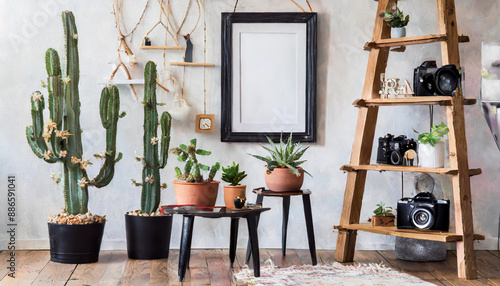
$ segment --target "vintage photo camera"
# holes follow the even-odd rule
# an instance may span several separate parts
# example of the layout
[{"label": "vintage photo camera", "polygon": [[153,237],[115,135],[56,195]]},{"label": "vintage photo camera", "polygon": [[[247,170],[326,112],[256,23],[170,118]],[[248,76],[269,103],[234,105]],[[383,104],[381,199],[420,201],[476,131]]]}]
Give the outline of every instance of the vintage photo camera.
[{"label": "vintage photo camera", "polygon": [[413,139],[408,139],[405,135],[401,135],[396,137],[392,134],[388,134],[383,137],[379,137],[379,142],[377,156],[377,163],[397,165],[408,165],[412,167],[415,156],[405,156],[409,150],[413,150],[416,155],[417,147],[417,142]]},{"label": "vintage photo camera", "polygon": [[415,96],[434,96],[439,95],[452,96],[454,91],[456,90],[460,83],[460,72],[454,64],[442,66],[441,68],[437,68],[436,61],[426,61],[418,67],[414,69],[414,88]]},{"label": "vintage photo camera", "polygon": [[425,229],[447,231],[449,230],[450,202],[449,200],[437,200],[432,193],[426,192],[422,192],[411,198],[404,198],[398,201],[397,210],[397,229]]}]

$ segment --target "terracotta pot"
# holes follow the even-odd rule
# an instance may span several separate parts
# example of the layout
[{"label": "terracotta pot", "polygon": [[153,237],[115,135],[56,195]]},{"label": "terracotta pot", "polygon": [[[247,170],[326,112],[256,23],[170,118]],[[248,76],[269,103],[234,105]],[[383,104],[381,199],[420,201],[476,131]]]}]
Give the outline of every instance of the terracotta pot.
[{"label": "terracotta pot", "polygon": [[264,169],[264,176],[266,184],[269,190],[275,192],[282,192],[299,191],[303,183],[304,177],[304,172],[302,168],[298,168],[300,175],[299,177],[295,176],[294,174],[290,172],[288,168],[275,168],[272,172],[268,174],[268,170],[266,166]]},{"label": "terracotta pot", "polygon": [[372,216],[372,218],[371,222],[373,227],[378,226],[394,226],[395,221],[395,217],[393,216]]},{"label": "terracotta pot", "polygon": [[184,205],[207,206],[215,206],[215,202],[217,198],[218,188],[220,182],[215,181],[211,183],[191,183],[180,181],[173,181],[176,200],[176,205]]},{"label": "terracotta pot", "polygon": [[223,187],[224,193],[224,200],[226,208],[233,209],[235,209],[235,206],[234,201],[237,197],[246,198],[246,185],[228,186],[224,185]]}]

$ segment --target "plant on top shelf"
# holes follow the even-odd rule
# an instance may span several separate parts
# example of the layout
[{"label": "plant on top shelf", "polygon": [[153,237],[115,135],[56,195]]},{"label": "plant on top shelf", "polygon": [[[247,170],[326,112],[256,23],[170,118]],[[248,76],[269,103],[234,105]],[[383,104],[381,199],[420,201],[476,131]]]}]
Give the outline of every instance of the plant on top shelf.
[{"label": "plant on top shelf", "polygon": [[307,160],[300,160],[310,146],[305,147],[305,146],[297,142],[293,143],[292,135],[291,133],[285,143],[281,135],[279,144],[274,143],[268,136],[267,138],[271,148],[261,145],[261,147],[268,151],[270,155],[265,157],[249,154],[252,156],[267,163],[265,170],[265,176],[266,184],[271,191],[279,192],[296,191],[300,190],[304,177],[304,173],[306,173],[310,176],[312,175],[299,166]]},{"label": "plant on top shelf", "polygon": [[445,153],[445,148],[444,143],[441,139],[449,132],[449,129],[445,123],[441,122],[440,124],[432,126],[430,133],[419,133],[418,140],[421,143],[419,147],[419,152],[418,152],[420,164],[422,167],[433,168],[440,168],[444,167]]},{"label": "plant on top shelf", "polygon": [[229,186],[223,185],[224,193],[224,199],[226,207],[232,209],[236,207],[241,208],[244,203],[246,199],[246,185],[241,185],[240,183],[247,175],[244,170],[240,172],[239,168],[239,164],[234,163],[226,167],[222,167],[222,180],[230,184]]},{"label": "plant on top shelf", "polygon": [[[196,148],[197,143],[197,139],[191,139],[189,145],[182,144],[170,150],[171,153],[178,156],[177,161],[186,163],[182,171],[179,167],[175,167],[176,177],[179,181],[174,181],[174,185],[176,200],[176,204],[188,204],[200,206],[214,206],[217,195],[218,187],[219,182],[214,181],[214,177],[220,168],[220,163],[216,163],[211,167],[208,166],[199,162],[197,155],[202,156],[207,156],[211,155],[211,152],[206,150]],[[205,171],[209,172],[208,176],[205,180],[201,171]]]},{"label": "plant on top shelf", "polygon": [[[26,136],[29,144],[35,155],[48,163],[62,163],[63,167],[62,178],[53,174],[52,179],[58,184],[62,184],[65,204],[64,211],[56,216],[50,216],[48,221],[52,261],[67,263],[87,263],[97,261],[104,227],[105,217],[93,215],[88,211],[89,186],[100,188],[107,186],[111,181],[114,175],[114,165],[121,159],[122,154],[116,152],[116,139],[120,102],[118,89],[114,86],[104,88],[101,93],[99,111],[102,126],[106,131],[106,151],[93,156],[105,160],[98,174],[94,179],[90,179],[87,173],[87,166],[92,164],[83,156],[82,133],[80,122],[79,71],[78,34],[74,14],[69,11],[63,11],[62,17],[66,55],[65,56],[65,72],[61,68],[60,58],[57,51],[51,48],[46,51],[45,58],[45,64],[48,75],[47,84],[42,85],[47,88],[48,98],[49,118],[45,124],[43,116],[45,105],[44,95],[38,91],[34,92],[31,98],[31,109],[32,125],[26,128]],[[85,245],[75,242],[72,237],[81,235]]]},{"label": "plant on top shelf", "polygon": [[398,8],[397,7],[395,11],[390,9],[388,10],[384,13],[380,15],[382,17],[389,27],[394,28],[392,29],[391,30],[391,37],[394,38],[405,37],[406,35],[406,31],[405,27],[409,22],[410,18],[409,15],[404,16],[403,11],[402,11]]},{"label": "plant on top shelf", "polygon": [[393,209],[390,206],[386,207],[384,203],[382,202],[376,204],[377,208],[373,211],[374,215],[371,220],[372,224],[372,226],[394,226],[394,214],[392,213]]}]

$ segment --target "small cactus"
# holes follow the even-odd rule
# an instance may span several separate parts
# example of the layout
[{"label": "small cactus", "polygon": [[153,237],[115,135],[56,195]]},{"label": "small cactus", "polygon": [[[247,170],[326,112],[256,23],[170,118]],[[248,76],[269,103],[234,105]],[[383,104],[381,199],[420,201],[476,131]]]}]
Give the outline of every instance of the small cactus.
[{"label": "small cactus", "polygon": [[[116,154],[116,136],[120,102],[118,89],[114,86],[102,90],[100,102],[100,114],[102,126],[106,129],[106,150],[103,156],[104,162],[99,173],[94,179],[90,180],[86,172],[86,167],[92,163],[83,159],[83,150],[81,136],[82,131],[80,125],[80,105],[78,85],[79,81],[78,34],[73,13],[65,10],[62,15],[65,36],[66,56],[66,72],[63,77],[58,53],[53,49],[48,49],[45,58],[48,81],[46,86],[48,90],[49,119],[44,126],[43,113],[45,106],[45,101],[41,91],[34,92],[31,98],[31,107],[32,125],[26,128],[26,134],[28,142],[35,155],[49,163],[61,162],[64,166],[63,179],[64,184],[65,212],[71,215],[84,214],[88,212],[88,186],[103,187],[109,184],[114,174],[114,166],[122,157],[121,153]],[[46,144],[50,142],[50,146]]]},{"label": "small cactus", "polygon": [[[170,152],[171,153],[178,156],[177,160],[180,162],[186,162],[183,173],[179,167],[175,167],[176,176],[179,180],[188,182],[193,183],[212,182],[217,172],[220,168],[220,163],[215,163],[212,167],[199,163],[196,155],[205,156],[211,155],[211,152],[206,150],[200,149],[196,149],[197,139],[191,139],[189,145],[182,144],[177,147],[171,149]],[[205,180],[203,179],[203,175],[201,173],[202,170],[209,171],[209,177]]]}]

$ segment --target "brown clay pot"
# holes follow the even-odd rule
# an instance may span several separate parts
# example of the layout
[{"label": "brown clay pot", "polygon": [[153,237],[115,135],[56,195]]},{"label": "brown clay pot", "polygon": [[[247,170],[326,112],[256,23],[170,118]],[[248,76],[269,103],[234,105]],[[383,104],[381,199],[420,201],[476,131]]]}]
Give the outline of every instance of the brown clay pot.
[{"label": "brown clay pot", "polygon": [[288,168],[276,168],[269,174],[266,166],[264,169],[264,176],[266,184],[269,190],[275,192],[284,192],[299,191],[303,183],[304,177],[304,172],[302,168],[298,168],[300,175],[299,177],[295,176],[294,174],[290,172]]},{"label": "brown clay pot", "polygon": [[224,185],[223,187],[224,193],[224,200],[226,208],[233,209],[235,208],[234,200],[238,197],[242,198],[246,198],[246,185],[228,186]]},{"label": "brown clay pot", "polygon": [[218,186],[220,182],[204,183],[191,183],[180,181],[173,181],[176,200],[176,205],[184,205],[207,206],[215,206],[215,202],[217,198]]},{"label": "brown clay pot", "polygon": [[372,221],[371,219],[372,225],[373,227],[378,226],[394,226],[395,224],[395,217],[393,216],[372,216]]}]

